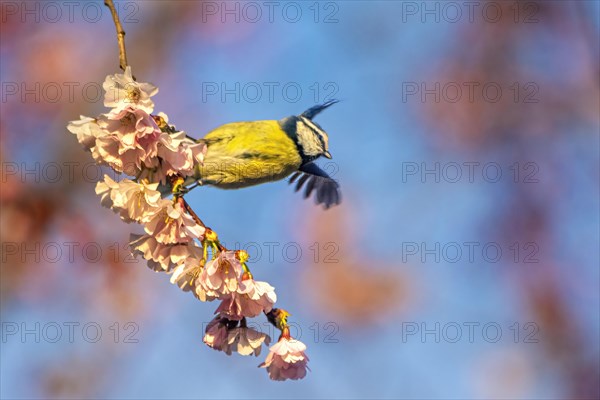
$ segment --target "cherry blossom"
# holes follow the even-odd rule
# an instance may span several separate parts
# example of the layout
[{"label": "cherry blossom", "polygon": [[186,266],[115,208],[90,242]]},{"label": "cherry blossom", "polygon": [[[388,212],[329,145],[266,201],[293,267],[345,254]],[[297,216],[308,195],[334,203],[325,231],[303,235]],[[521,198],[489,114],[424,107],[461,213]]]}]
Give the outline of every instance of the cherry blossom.
[{"label": "cherry blossom", "polygon": [[144,228],[147,234],[151,235],[160,243],[166,244],[185,243],[191,242],[195,239],[201,239],[204,232],[205,228],[197,224],[194,220],[182,207],[180,203],[174,203],[169,200],[163,199],[160,203],[160,210],[153,214],[145,225]]},{"label": "cherry blossom", "polygon": [[154,214],[160,210],[161,202],[161,194],[157,191],[158,183],[149,183],[145,182],[137,183],[127,179],[117,182],[105,175],[103,181],[97,183],[96,188],[96,193],[101,196],[101,203],[106,207],[111,208],[118,213],[123,220],[127,222],[147,222]]},{"label": "cherry blossom", "polygon": [[193,174],[195,165],[203,163],[206,146],[202,143],[195,143],[188,139],[183,131],[173,134],[163,133],[159,139],[160,145],[158,148],[158,155],[162,160],[162,169],[166,175],[173,175],[178,174],[186,176]]},{"label": "cherry blossom", "polygon": [[142,110],[127,108],[117,113],[111,113],[101,116],[98,121],[99,126],[108,133],[96,138],[96,150],[92,149],[92,155],[97,162],[109,165],[118,172],[124,172],[130,175],[137,175],[142,168],[155,168],[158,164],[157,154],[159,140],[161,132],[153,119]]},{"label": "cherry blossom", "polygon": [[298,340],[290,338],[289,334],[283,335],[277,343],[270,347],[270,352],[265,361],[259,367],[266,368],[271,379],[281,381],[288,379],[297,380],[305,377],[308,368],[307,364],[309,360],[305,353],[306,347],[303,343]]},{"label": "cherry blossom", "polygon": [[210,322],[207,327],[205,333],[203,340],[205,344],[214,349],[220,351],[224,351],[228,354],[232,354],[230,349],[229,351],[227,323],[227,320],[218,316]]},{"label": "cherry blossom", "polygon": [[255,281],[252,279],[247,279],[240,282],[237,291],[233,292],[222,301],[216,312],[220,313],[228,317],[229,319],[238,320],[245,317],[250,318],[255,317],[264,312],[267,313],[272,309],[276,299],[276,295],[272,286],[265,282]]},{"label": "cherry blossom", "polygon": [[91,151],[91,149],[95,147],[97,138],[105,135],[109,132],[100,127],[97,120],[93,118],[82,116],[80,116],[80,120],[70,121],[66,128],[72,133],[76,135],[79,143],[83,145],[86,150]]},{"label": "cherry blossom", "polygon": [[[148,266],[155,271],[171,272],[180,266],[183,266],[187,259],[191,260],[195,257],[200,257],[203,249],[192,243],[164,244],[158,242],[153,236],[147,235],[139,235],[131,234],[129,246],[130,245],[133,255],[140,255],[148,261]],[[175,273],[171,276],[175,278]]]},{"label": "cherry blossom", "polygon": [[214,298],[207,296],[205,292],[198,290],[196,282],[203,269],[203,263],[201,258],[197,257],[190,257],[185,259],[184,263],[177,266],[173,271],[171,278],[171,283],[176,285],[186,292],[191,290],[198,299],[202,301],[209,301],[214,300]]},{"label": "cherry blossom", "polygon": [[217,256],[208,262],[197,282],[198,291],[206,293],[209,298],[224,298],[237,290],[242,272],[242,267],[240,262],[236,256],[236,252],[232,251],[220,251]]},{"label": "cherry blossom", "polygon": [[131,68],[129,65],[123,74],[116,74],[107,76],[103,84],[103,88],[105,91],[104,106],[114,108],[117,112],[127,107],[133,106],[144,111],[149,114],[153,112],[154,104],[150,98],[158,93],[158,88],[148,83],[140,83],[133,80]]},{"label": "cherry blossom", "polygon": [[239,326],[228,331],[227,342],[230,350],[234,350],[241,355],[249,355],[253,354],[256,356],[260,355],[261,350],[263,343],[268,346],[270,342],[270,337],[267,335],[245,326]]}]

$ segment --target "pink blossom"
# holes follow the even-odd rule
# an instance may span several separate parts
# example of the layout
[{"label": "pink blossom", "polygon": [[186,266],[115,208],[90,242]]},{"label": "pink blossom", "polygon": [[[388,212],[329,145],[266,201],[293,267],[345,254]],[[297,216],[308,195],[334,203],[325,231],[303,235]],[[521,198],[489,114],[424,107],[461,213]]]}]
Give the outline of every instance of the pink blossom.
[{"label": "pink blossom", "polygon": [[106,175],[104,175],[104,181],[96,183],[95,193],[101,197],[101,205],[107,208],[112,208],[114,204],[114,197],[113,192],[119,190],[119,186],[118,182],[114,181]]},{"label": "pink blossom", "polygon": [[133,255],[141,254],[144,259],[148,261],[148,266],[155,271],[166,272],[170,272],[179,266],[184,264],[186,260],[195,257],[201,257],[202,253],[202,249],[193,243],[171,244],[164,244],[157,242],[154,237],[147,235],[139,235],[131,234],[129,246],[130,245]]},{"label": "pink blossom", "polygon": [[164,199],[160,201],[160,208],[149,220],[144,227],[147,234],[154,236],[157,241],[164,244],[187,243],[191,242],[195,239],[202,240],[205,230],[205,228],[197,224],[194,220],[182,207],[180,203],[174,203],[170,200]]},{"label": "pink blossom", "polygon": [[160,130],[152,117],[143,110],[127,107],[117,112],[115,111],[102,115],[99,120],[100,125],[108,131],[113,134],[119,135],[124,148],[136,148],[136,139],[155,134],[157,139],[160,134]]},{"label": "pink blossom", "polygon": [[[185,261],[177,266],[174,270],[170,280],[172,284],[176,284],[181,289],[186,292],[197,288],[196,282],[203,268],[201,261],[200,263],[201,258],[192,256],[185,259]],[[206,296],[201,293],[198,295],[196,290],[194,290],[194,294],[202,301],[207,301]]]},{"label": "pink blossom", "polygon": [[162,170],[167,175],[179,174],[185,176],[193,174],[195,166],[202,163],[206,152],[206,146],[202,143],[196,143],[187,138],[186,134],[182,131],[174,133],[162,133],[159,139],[160,144],[158,148],[158,155],[162,161]]},{"label": "pink blossom", "polygon": [[215,350],[224,351],[228,354],[232,354],[227,341],[228,337],[228,332],[227,327],[226,320],[218,316],[211,321],[208,325],[206,329],[205,334],[203,339],[204,343]]},{"label": "pink blossom", "polygon": [[268,346],[270,342],[270,337],[249,327],[241,326],[229,330],[227,341],[230,351],[233,350],[237,351],[241,355],[249,355],[254,354],[256,357],[260,354],[263,342]]},{"label": "pink blossom", "polygon": [[158,164],[157,154],[158,150],[158,142],[161,132],[152,118],[142,110],[127,108],[115,113],[104,114],[98,119],[99,126],[109,133],[96,139],[96,148],[92,149],[92,155],[97,162],[109,165],[118,172],[124,172],[130,175],[137,175],[142,168],[155,168]]},{"label": "pink blossom", "polygon": [[270,379],[282,381],[288,379],[297,380],[305,377],[308,368],[307,363],[309,360],[305,353],[306,347],[303,343],[290,337],[282,336],[279,341],[270,348],[270,352],[265,361],[259,367],[267,368]]},{"label": "pink blossom", "polygon": [[116,182],[105,174],[103,181],[97,183],[96,188],[96,193],[101,196],[101,202],[103,206],[108,207],[119,214],[122,219],[128,223],[133,221],[140,222],[147,222],[160,208],[161,194],[157,191],[158,183],[149,183],[145,182],[137,183],[127,179]]},{"label": "pink blossom", "polygon": [[96,144],[96,139],[107,134],[108,132],[100,127],[96,119],[90,118],[91,117],[80,116],[80,120],[73,121],[69,122],[67,129],[72,133],[76,135],[79,143],[83,145],[86,150],[90,151]]},{"label": "pink blossom", "polygon": [[96,139],[96,146],[91,149],[94,160],[101,165],[108,165],[114,170],[119,173],[124,173],[131,176],[135,176],[141,168],[141,160],[144,155],[141,151],[130,150],[120,154],[120,143],[118,137],[111,135],[107,135]]},{"label": "pink blossom", "polygon": [[[166,183],[167,177],[175,175],[188,176],[193,174],[197,166],[202,163],[206,152],[206,147],[204,143],[198,143],[188,138],[184,132],[167,133],[161,131],[156,122],[143,108],[136,108],[130,105],[116,108],[107,114],[101,115],[97,120],[83,116],[81,120],[71,122],[67,127],[69,131],[77,135],[78,141],[83,144],[86,149],[90,150],[95,161],[101,164],[109,166],[118,172],[123,172],[129,175],[147,178],[154,182],[159,181]],[[161,113],[163,119],[168,120],[167,116]]]},{"label": "pink blossom", "polygon": [[242,272],[242,267],[240,261],[238,260],[234,251],[220,251],[217,256],[208,262],[197,282],[197,293],[204,293],[207,298],[211,300],[218,298],[224,298],[237,290]]},{"label": "pink blossom", "polygon": [[142,83],[134,81],[132,76],[131,67],[127,66],[125,72],[122,74],[108,75],[102,86],[105,92],[104,106],[111,107],[118,111],[128,107],[134,107],[142,110],[149,114],[153,112],[154,104],[150,98],[158,92],[158,88],[148,83]]},{"label": "pink blossom", "polygon": [[265,282],[255,281],[252,279],[245,279],[240,282],[237,291],[233,292],[222,301],[216,311],[226,316],[230,319],[237,320],[245,317],[250,318],[255,317],[262,313],[271,311],[276,300],[276,295],[272,286]]},{"label": "pink blossom", "polygon": [[[183,291],[188,291],[193,290],[193,294],[201,301],[213,301],[220,296],[213,291],[207,292],[204,287],[200,283],[202,276],[206,269],[202,261],[202,254],[197,254],[188,258],[181,264],[175,268],[171,277],[171,283],[178,285]],[[198,253],[201,253],[202,249],[198,247]]]}]

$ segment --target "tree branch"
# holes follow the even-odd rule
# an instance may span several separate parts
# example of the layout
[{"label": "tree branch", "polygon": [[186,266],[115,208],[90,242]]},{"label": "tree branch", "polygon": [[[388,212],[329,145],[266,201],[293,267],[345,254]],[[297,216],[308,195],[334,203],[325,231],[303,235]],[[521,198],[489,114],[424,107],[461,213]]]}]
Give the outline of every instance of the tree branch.
[{"label": "tree branch", "polygon": [[181,201],[182,199],[183,206],[188,213],[192,216],[196,223],[203,227],[207,227],[204,223],[194,211],[187,201],[184,200],[183,197],[180,197]]},{"label": "tree branch", "polygon": [[125,45],[125,32],[123,29],[113,2],[112,0],[105,0],[104,4],[110,9],[112,16],[116,29],[118,43],[119,49],[119,59],[120,67],[124,72],[128,65],[127,60]]}]

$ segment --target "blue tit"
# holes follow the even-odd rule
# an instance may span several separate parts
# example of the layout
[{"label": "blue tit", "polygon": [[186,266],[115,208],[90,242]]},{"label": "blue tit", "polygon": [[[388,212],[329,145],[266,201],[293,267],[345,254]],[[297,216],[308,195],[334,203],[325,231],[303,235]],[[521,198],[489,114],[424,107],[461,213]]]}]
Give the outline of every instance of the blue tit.
[{"label": "blue tit", "polygon": [[291,175],[290,183],[296,182],[295,190],[299,191],[305,185],[304,197],[308,198],[314,191],[317,204],[322,204],[326,209],[341,202],[339,184],[313,162],[321,156],[331,159],[328,147],[328,135],[313,119],[321,112],[339,101],[332,100],[315,106],[296,116],[291,116],[278,120],[270,120],[227,123],[213,130],[198,142],[206,143],[207,149],[204,164],[198,167],[194,175],[186,180],[185,185],[198,181],[202,185],[209,185],[224,189],[235,189],[283,179]]}]

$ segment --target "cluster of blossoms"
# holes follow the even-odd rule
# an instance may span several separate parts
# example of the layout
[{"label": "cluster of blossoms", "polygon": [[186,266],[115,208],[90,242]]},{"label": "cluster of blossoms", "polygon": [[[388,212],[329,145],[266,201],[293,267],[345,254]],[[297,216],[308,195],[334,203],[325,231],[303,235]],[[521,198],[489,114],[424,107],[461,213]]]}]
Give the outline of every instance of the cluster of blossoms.
[{"label": "cluster of blossoms", "polygon": [[[111,209],[127,223],[134,222],[143,225],[144,235],[131,235],[130,247],[135,255],[141,255],[154,271],[169,274],[173,283],[202,301],[219,301],[215,318],[208,324],[203,341],[212,348],[228,354],[259,355],[263,344],[270,345],[270,337],[247,326],[246,319],[265,314],[270,322],[282,331],[279,341],[270,347],[270,352],[262,366],[266,368],[272,380],[301,379],[306,375],[308,357],[304,354],[305,345],[290,337],[287,322],[288,312],[275,308],[276,294],[272,285],[254,279],[247,265],[248,255],[245,251],[230,251],[220,243],[216,233],[205,226],[183,197],[187,190],[182,184],[203,161],[207,146],[195,141],[168,123],[168,117],[163,113],[153,114],[154,104],[150,98],[159,91],[152,84],[136,82],[132,76],[131,67],[127,67],[124,74],[108,76],[103,85],[105,92],[104,105],[112,109],[96,118],[83,117],[70,123],[67,128],[90,153],[96,162],[132,178],[116,181],[107,176],[96,187],[96,192],[101,198],[102,205]],[[166,189],[172,199],[163,198]]]}]

